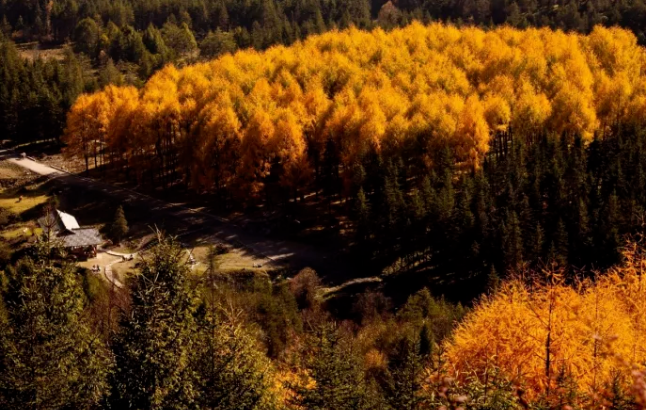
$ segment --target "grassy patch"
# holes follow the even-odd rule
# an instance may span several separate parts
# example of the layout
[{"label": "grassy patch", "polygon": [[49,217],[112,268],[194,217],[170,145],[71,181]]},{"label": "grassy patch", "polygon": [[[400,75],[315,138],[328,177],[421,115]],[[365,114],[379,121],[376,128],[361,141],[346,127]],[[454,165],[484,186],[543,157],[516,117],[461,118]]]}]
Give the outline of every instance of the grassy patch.
[{"label": "grassy patch", "polygon": [[23,225],[18,226],[13,226],[1,232],[0,235],[6,240],[14,240],[22,236],[31,236],[31,229]]},{"label": "grassy patch", "polygon": [[[43,184],[36,184],[13,189],[7,189],[0,192],[0,221],[3,227],[0,233],[1,238],[14,244],[14,245],[33,236],[42,234],[42,229],[38,227],[34,220],[42,214],[42,207],[49,197]],[[2,169],[7,170],[6,163],[0,163],[0,174]]]},{"label": "grassy patch", "polygon": [[[223,254],[216,256],[215,262],[218,268],[217,271],[228,273],[244,271],[263,273],[275,270],[280,268],[268,264],[266,259],[259,259],[242,251],[237,249],[233,249]],[[193,255],[198,263],[193,269],[194,274],[199,275],[206,271],[209,263],[208,258],[209,246],[201,246],[193,248]]]},{"label": "grassy patch", "polygon": [[[43,186],[37,186],[32,189],[25,189],[5,191],[0,194],[0,207],[8,210],[16,214],[20,215],[41,205],[47,201],[49,197],[42,187]],[[22,200],[20,198],[22,194]]]},{"label": "grassy patch", "polygon": [[19,203],[17,197],[0,197],[0,207],[7,209],[17,214],[20,214],[46,202],[49,196],[45,195],[37,195],[39,196],[28,197],[24,197]]},{"label": "grassy patch", "polygon": [[79,270],[82,274],[83,280],[83,285],[84,291],[87,297],[90,302],[95,302],[98,300],[102,300],[107,299],[107,285],[104,280],[103,280],[86,268],[79,268]]},{"label": "grassy patch", "polygon": [[33,236],[38,236],[42,234],[42,228],[36,226],[32,223],[16,223],[18,224],[13,224],[6,227],[0,232],[0,237],[8,241],[14,241],[18,239],[27,239]]}]

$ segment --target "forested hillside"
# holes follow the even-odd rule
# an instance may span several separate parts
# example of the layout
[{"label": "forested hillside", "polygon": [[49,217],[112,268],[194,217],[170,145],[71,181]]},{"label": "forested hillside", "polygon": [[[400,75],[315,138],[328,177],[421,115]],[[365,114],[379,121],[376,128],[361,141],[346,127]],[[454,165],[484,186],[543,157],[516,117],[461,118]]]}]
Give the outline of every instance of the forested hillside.
[{"label": "forested hillside", "polygon": [[470,310],[422,289],[396,305],[379,288],[356,294],[346,321],[332,315],[333,300],[313,270],[305,269],[288,280],[257,273],[220,271],[217,247],[211,248],[207,270],[194,270],[187,261],[187,252],[174,240],[159,236],[158,244],[138,255],[137,271],[130,274],[124,288],[111,286],[96,274],[58,256],[64,251],[44,236],[20,249],[8,249],[3,241],[3,263],[0,278],[0,406],[4,409],[116,409],[201,408],[265,410],[280,409],[374,410],[461,408],[477,410],[500,409],[643,409],[646,390],[644,364],[644,249],[641,243],[631,243],[624,252],[624,262],[592,280],[584,279],[567,286],[564,272],[552,266],[502,284],[492,284],[486,296]]},{"label": "forested hillside", "polygon": [[[89,175],[116,185],[113,190],[90,180],[65,187],[73,177],[39,179],[17,169],[28,160],[5,161],[0,218],[0,409],[48,409],[393,410],[405,409],[476,410],[636,410],[646,408],[645,292],[646,150],[646,51],[643,47],[641,2],[536,3],[477,0],[414,3],[226,1],[0,1],[3,33],[0,38],[0,132],[17,142],[60,138],[65,156]],[[88,250],[91,261],[78,262],[34,221],[60,207],[59,192],[88,215],[115,199],[115,190],[123,192],[124,208],[115,203],[114,223],[96,225],[112,239],[111,260]],[[327,247],[330,265],[352,262],[339,268],[345,277],[320,276],[311,269],[290,270],[227,234],[201,231],[206,224],[235,226],[238,233],[269,217],[281,222],[255,235],[274,241],[286,238]],[[142,213],[177,219],[183,242],[146,227],[146,237],[128,237],[133,226],[148,224],[125,215],[133,197],[126,187],[205,206],[204,212],[150,198],[139,202]],[[57,58],[26,60],[13,40],[58,45],[74,39]],[[411,19],[451,19],[452,23],[402,24]],[[235,256],[221,240],[236,241]],[[230,221],[207,213],[226,212]]]},{"label": "forested hillside", "polygon": [[[129,84],[139,87],[155,72],[168,64],[182,65],[247,48],[262,50],[277,44],[289,45],[310,35],[352,26],[363,29],[381,27],[385,29],[406,25],[415,20],[427,23],[438,20],[459,25],[490,27],[504,24],[514,27],[549,27],[588,33],[595,25],[620,26],[632,30],[640,43],[644,43],[645,8],[642,0],[611,2],[593,0],[583,3],[568,0],[557,4],[545,2],[473,0],[431,1],[399,1],[367,0],[303,1],[165,0],[161,1],[131,0],[110,1],[102,0],[2,0],[0,4],[0,43],[16,41],[24,51],[49,60],[48,51],[66,50],[56,55],[65,56],[62,67],[70,63],[73,73],[80,67],[84,79],[80,85],[86,92],[110,84]],[[13,80],[5,81],[6,87],[0,90],[0,131],[10,139],[20,142],[59,138],[61,134],[60,123],[78,93],[63,91],[64,97],[59,97],[59,91],[39,85],[38,78],[48,79],[48,83],[58,83],[58,79],[48,77],[39,63],[24,62],[18,69],[13,58],[2,53],[0,62]],[[56,125],[40,130],[17,123],[28,123],[30,116],[47,117]],[[23,78],[26,71],[32,72],[30,81]],[[75,62],[70,61],[73,50]]]},{"label": "forested hillside", "polygon": [[23,142],[46,139],[55,140],[61,136],[65,127],[65,119],[68,111],[80,93],[96,90],[99,85],[95,79],[87,73],[88,66],[69,49],[62,61],[53,60],[47,61],[38,60],[34,62],[21,58],[14,44],[0,33],[0,132],[3,140],[12,140],[16,142]]},{"label": "forested hillside", "polygon": [[509,28],[491,30],[417,24],[390,32],[349,30],[316,36],[294,46],[273,48],[265,52],[245,51],[181,69],[169,67],[156,74],[140,91],[132,87],[109,87],[98,93],[82,96],[70,111],[65,139],[68,153],[111,172],[113,177],[144,184],[170,186],[178,183],[199,192],[214,192],[222,203],[249,205],[261,203],[274,208],[312,193],[355,222],[350,227],[359,253],[399,271],[437,269],[442,276],[452,272],[480,290],[491,272],[503,273],[528,263],[555,258],[565,266],[608,266],[618,259],[619,234],[633,232],[644,210],[643,114],[646,107],[645,54],[630,31],[597,27],[589,36],[533,29],[521,31]]},{"label": "forested hillside", "polygon": [[[152,77],[142,89],[112,87],[80,99],[70,112],[66,142],[83,157],[92,157],[100,140],[108,146],[100,161],[128,169],[134,161],[140,174],[152,165],[150,157],[157,155],[160,168],[149,172],[163,178],[170,172],[181,172],[183,179],[197,188],[226,187],[229,178],[238,178],[248,183],[252,193],[258,192],[269,173],[270,160],[276,158],[281,185],[296,191],[317,171],[327,145],[336,152],[344,181],[353,181],[353,165],[371,151],[395,154],[414,143],[420,147],[407,159],[420,168],[432,163],[428,155],[445,146],[455,153],[457,162],[477,171],[493,144],[507,142],[513,132],[515,139],[531,143],[542,135],[578,136],[588,143],[595,136],[611,135],[616,124],[641,125],[646,107],[646,81],[642,75],[646,56],[629,31],[598,28],[588,36],[533,29],[522,31],[506,28],[487,31],[471,28],[459,29],[450,26],[413,24],[403,30],[363,32],[355,29],[318,36],[287,48],[278,46],[265,52],[243,51],[203,64],[193,65],[180,70],[170,66]],[[157,138],[157,153],[148,149]],[[213,175],[208,174],[209,164],[216,164]]]},{"label": "forested hillside", "polygon": [[287,43],[310,34],[333,28],[346,28],[352,24],[364,29],[377,24],[388,27],[410,23],[412,19],[428,21],[438,20],[487,26],[505,24],[517,27],[542,26],[585,32],[590,32],[595,25],[617,25],[632,29],[642,42],[645,13],[644,3],[640,1],[627,1],[609,2],[596,0],[587,2],[566,1],[557,3],[542,1],[453,0],[449,1],[384,0],[324,1],[302,0],[293,1],[257,0],[246,2],[234,0],[165,0],[152,2],[144,0],[60,0],[52,2],[41,0],[3,0],[0,4],[0,18],[3,18],[2,29],[20,31],[25,38],[41,38],[61,42],[69,38],[81,39],[79,29],[86,30],[93,23],[83,19],[90,19],[99,27],[107,25],[110,21],[127,35],[130,28],[142,33],[150,26],[160,29],[166,24],[181,26],[185,23],[198,38],[203,39],[208,32],[220,31],[229,35],[239,47],[253,46],[257,48],[277,43]]}]

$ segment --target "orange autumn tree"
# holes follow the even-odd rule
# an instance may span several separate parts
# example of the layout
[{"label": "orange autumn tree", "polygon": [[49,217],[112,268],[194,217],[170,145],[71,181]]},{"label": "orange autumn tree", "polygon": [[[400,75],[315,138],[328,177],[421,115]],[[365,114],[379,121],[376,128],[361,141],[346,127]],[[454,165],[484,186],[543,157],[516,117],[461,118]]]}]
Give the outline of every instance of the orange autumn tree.
[{"label": "orange autumn tree", "polygon": [[[452,148],[459,163],[477,169],[499,134],[533,141],[539,133],[580,135],[589,141],[595,134],[609,136],[619,123],[643,123],[646,105],[646,54],[629,30],[597,27],[587,36],[542,28],[522,30],[502,27],[486,31],[473,27],[458,28],[441,24],[415,24],[388,32],[378,29],[369,32],[353,29],[314,36],[288,47],[276,46],[262,52],[246,50],[208,62],[180,68],[169,66],[156,73],[141,90],[117,92],[114,87],[79,99],[69,114],[65,138],[70,154],[83,158],[94,157],[96,149],[108,148],[113,152],[104,159],[115,168],[135,169],[138,181],[146,175],[153,181],[165,182],[180,180],[197,190],[239,189],[247,195],[257,195],[271,178],[292,194],[304,191],[318,171],[324,158],[333,154],[338,161],[335,170],[345,182],[352,180],[354,165],[370,151],[395,155],[416,143],[416,163],[431,165],[431,153],[447,145]],[[123,97],[133,101],[116,104]]]},{"label": "orange autumn tree", "polygon": [[520,386],[525,386],[532,398],[555,390],[559,375],[570,375],[580,390],[590,395],[598,394],[609,388],[617,376],[628,388],[633,370],[643,367],[646,357],[646,278],[643,274],[646,267],[645,251],[632,244],[625,251],[625,265],[613,268],[595,281],[586,280],[576,286],[566,285],[559,280],[558,274],[547,272],[549,278],[540,285],[529,285],[519,280],[508,282],[495,294],[485,298],[457,329],[452,339],[447,345],[446,358],[450,371],[460,378],[475,373],[484,377],[490,369],[499,369],[509,379]]}]

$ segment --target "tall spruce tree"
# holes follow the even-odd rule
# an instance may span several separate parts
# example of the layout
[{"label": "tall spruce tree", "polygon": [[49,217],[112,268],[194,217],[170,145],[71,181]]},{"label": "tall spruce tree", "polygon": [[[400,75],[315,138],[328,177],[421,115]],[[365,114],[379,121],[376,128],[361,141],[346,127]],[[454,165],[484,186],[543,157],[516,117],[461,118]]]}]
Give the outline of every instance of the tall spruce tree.
[{"label": "tall spruce tree", "polygon": [[121,331],[115,335],[112,345],[116,361],[116,370],[112,378],[111,407],[115,409],[131,408],[140,409],[184,409],[193,408],[198,396],[197,377],[191,363],[191,356],[196,346],[195,293],[188,281],[188,269],[185,262],[186,254],[175,240],[163,237],[158,233],[159,244],[142,257],[140,271],[133,279],[130,291],[131,303],[130,310],[121,317]]},{"label": "tall spruce tree", "polygon": [[369,239],[370,235],[371,226],[370,215],[370,208],[365,194],[362,188],[360,188],[355,201],[355,215],[357,227],[357,239],[363,247],[363,242]]},{"label": "tall spruce tree", "polygon": [[555,231],[553,235],[552,246],[549,257],[559,264],[560,266],[565,267],[567,266],[568,258],[568,234],[563,220],[559,218]]},{"label": "tall spruce tree", "polygon": [[199,376],[199,407],[203,409],[232,410],[256,410],[272,408],[276,404],[271,389],[271,365],[268,359],[259,349],[257,343],[244,327],[229,320],[223,320],[209,311],[200,322],[200,334],[195,363],[194,367]]},{"label": "tall spruce tree", "polygon": [[508,272],[516,269],[523,263],[523,247],[522,234],[519,221],[516,213],[512,211],[513,212],[508,213],[503,228],[503,254],[505,267]]},{"label": "tall spruce tree", "polygon": [[6,280],[0,299],[4,304],[0,317],[0,409],[91,409],[96,407],[108,390],[107,376],[111,369],[111,358],[103,342],[84,320],[84,296],[81,277],[72,263],[55,263],[49,259],[49,247],[39,243],[35,248],[34,257],[21,260],[15,267],[7,269]]},{"label": "tall spruce tree", "polygon": [[367,409],[371,407],[363,372],[356,356],[348,342],[333,325],[325,324],[318,330],[313,343],[312,350],[306,357],[306,367],[314,384],[312,388],[310,380],[304,380],[301,384],[289,386],[295,394],[291,404],[295,408],[313,410],[352,410]]},{"label": "tall spruce tree", "polygon": [[389,359],[388,364],[379,381],[380,388],[390,408],[394,410],[412,410],[421,408],[425,400],[422,387],[423,379],[424,362],[420,352],[420,346],[419,341],[414,338],[409,336],[404,338],[400,341]]},{"label": "tall spruce tree", "polygon": [[121,205],[116,210],[114,219],[110,228],[110,235],[112,240],[116,243],[120,243],[123,238],[127,235],[128,231],[128,226],[124,211]]}]

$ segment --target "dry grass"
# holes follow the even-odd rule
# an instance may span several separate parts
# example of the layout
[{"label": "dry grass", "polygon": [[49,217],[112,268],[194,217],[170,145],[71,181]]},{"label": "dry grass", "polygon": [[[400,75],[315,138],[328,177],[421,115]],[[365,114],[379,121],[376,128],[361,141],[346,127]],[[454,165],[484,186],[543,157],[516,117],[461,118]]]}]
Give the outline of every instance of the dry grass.
[{"label": "dry grass", "polygon": [[37,59],[48,60],[55,60],[62,61],[65,57],[65,48],[61,47],[48,49],[40,49],[38,42],[32,42],[18,45],[20,56],[24,58],[32,61]]},{"label": "dry grass", "polygon": [[[275,266],[267,265],[267,260],[256,258],[238,249],[230,249],[227,253],[216,256],[216,263],[219,271],[226,272],[232,272],[244,270],[265,273],[277,269]],[[200,246],[193,249],[193,255],[198,263],[192,270],[198,274],[206,271],[208,264],[208,256],[209,246]],[[261,265],[261,267],[256,266]]]},{"label": "dry grass", "polygon": [[28,171],[16,164],[8,161],[0,161],[0,179],[15,179],[25,177],[29,175]]}]

